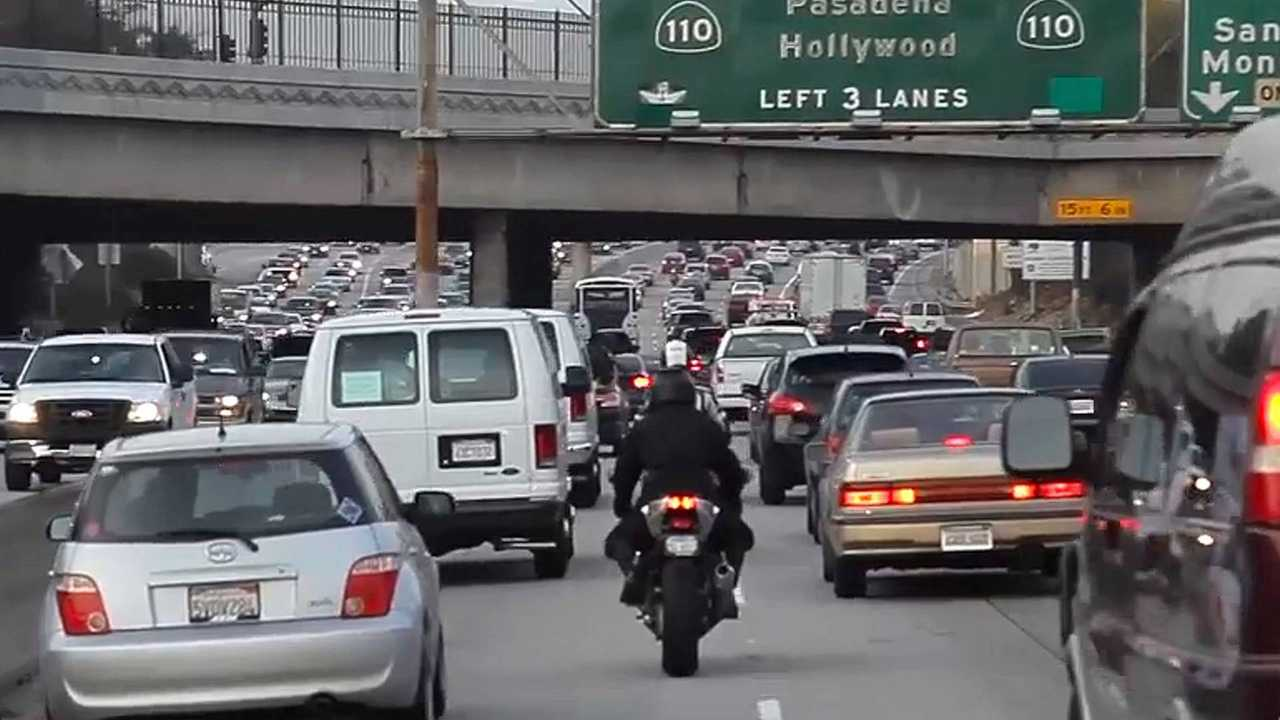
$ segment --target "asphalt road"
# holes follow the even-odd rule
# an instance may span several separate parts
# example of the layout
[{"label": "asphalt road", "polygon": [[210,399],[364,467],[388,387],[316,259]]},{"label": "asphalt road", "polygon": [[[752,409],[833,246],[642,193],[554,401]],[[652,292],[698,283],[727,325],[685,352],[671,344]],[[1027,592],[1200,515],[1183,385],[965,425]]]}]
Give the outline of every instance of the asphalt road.
[{"label": "asphalt road", "polygon": [[[760,506],[753,486],[747,489],[746,518],[756,531],[757,547],[748,557],[743,586],[746,601],[741,621],[723,623],[702,642],[702,668],[695,678],[675,680],[661,674],[658,647],[630,610],[617,603],[619,575],[601,553],[603,537],[613,523],[607,492],[596,508],[579,512],[576,556],[565,580],[536,581],[526,553],[474,550],[448,555],[442,561],[451,718],[478,720],[651,720],[655,718],[695,718],[702,720],[869,718],[880,720],[931,718],[987,720],[1029,720],[1064,716],[1068,692],[1056,640],[1056,602],[1050,586],[1039,578],[998,573],[902,574],[873,577],[869,599],[839,600],[819,577],[819,551],[805,533],[802,497],[795,495],[782,507]],[[0,509],[0,538],[6,549],[0,592],[6,611],[0,630],[0,658],[26,654],[35,611],[30,599],[41,593],[51,549],[39,536],[45,517],[70,503],[71,491],[55,490]],[[20,717],[35,717],[40,705],[32,682],[0,701],[0,707]],[[655,320],[665,282],[650,290],[641,325],[649,338],[660,332]],[[649,245],[629,254],[628,262],[654,262],[666,248]],[[708,296],[708,306],[719,309],[727,284],[720,281]]]}]

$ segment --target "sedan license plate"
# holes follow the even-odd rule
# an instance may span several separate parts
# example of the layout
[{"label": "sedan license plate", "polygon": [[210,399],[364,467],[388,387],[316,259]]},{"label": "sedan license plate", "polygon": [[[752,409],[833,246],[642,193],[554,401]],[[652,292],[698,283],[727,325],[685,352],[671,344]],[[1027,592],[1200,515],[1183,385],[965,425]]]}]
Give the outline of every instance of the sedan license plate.
[{"label": "sedan license plate", "polygon": [[259,586],[255,583],[193,586],[189,587],[189,621],[196,624],[233,622],[243,620],[256,620],[260,618]]},{"label": "sedan license plate", "polygon": [[464,463],[491,462],[497,459],[497,442],[490,439],[470,439],[468,440],[455,440],[451,445],[451,458],[454,463]]},{"label": "sedan license plate", "polygon": [[941,548],[943,552],[958,551],[980,551],[991,550],[994,546],[992,529],[988,526],[982,525],[974,525],[970,526],[945,526],[941,528]]},{"label": "sedan license plate", "polygon": [[67,452],[72,456],[77,457],[91,457],[96,456],[97,448],[96,444],[70,444]]},{"label": "sedan license plate", "polygon": [[1093,414],[1095,410],[1094,400],[1090,399],[1073,399],[1069,401],[1069,409],[1071,414],[1078,415]]}]

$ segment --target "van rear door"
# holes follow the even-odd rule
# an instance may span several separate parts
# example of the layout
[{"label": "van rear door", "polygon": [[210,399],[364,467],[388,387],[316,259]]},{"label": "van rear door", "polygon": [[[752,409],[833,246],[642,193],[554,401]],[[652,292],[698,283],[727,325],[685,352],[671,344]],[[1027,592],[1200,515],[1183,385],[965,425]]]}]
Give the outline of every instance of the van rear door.
[{"label": "van rear door", "polygon": [[508,324],[480,325],[473,324],[433,326],[427,333],[426,385],[427,389],[427,470],[434,479],[433,485],[453,494],[457,500],[527,497],[533,488],[533,433],[525,405],[526,388],[521,387],[519,368],[532,357],[521,360],[513,330]]}]

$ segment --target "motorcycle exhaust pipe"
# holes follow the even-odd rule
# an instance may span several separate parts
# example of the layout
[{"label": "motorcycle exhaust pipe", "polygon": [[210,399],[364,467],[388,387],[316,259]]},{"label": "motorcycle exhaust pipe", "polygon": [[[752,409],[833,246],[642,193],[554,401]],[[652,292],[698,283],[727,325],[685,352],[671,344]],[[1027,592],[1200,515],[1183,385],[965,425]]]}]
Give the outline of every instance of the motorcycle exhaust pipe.
[{"label": "motorcycle exhaust pipe", "polygon": [[718,590],[731,592],[736,585],[736,572],[733,567],[726,562],[723,562],[714,569],[714,583]]}]

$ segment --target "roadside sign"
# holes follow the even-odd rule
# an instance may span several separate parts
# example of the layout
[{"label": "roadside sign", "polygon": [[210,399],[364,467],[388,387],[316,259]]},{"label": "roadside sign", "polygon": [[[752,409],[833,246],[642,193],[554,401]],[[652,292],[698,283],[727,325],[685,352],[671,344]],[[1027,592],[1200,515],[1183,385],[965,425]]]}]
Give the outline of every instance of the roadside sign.
[{"label": "roadside sign", "polygon": [[1275,0],[1186,0],[1183,37],[1184,51],[1182,110],[1185,119],[1201,122],[1228,122],[1233,109],[1245,106],[1258,107],[1265,115],[1280,111],[1280,6]]},{"label": "roadside sign", "polygon": [[1007,270],[1020,270],[1023,266],[1023,250],[1021,245],[1013,245],[1006,241],[999,246],[999,256],[1001,266]]},{"label": "roadside sign", "polygon": [[879,111],[884,123],[1026,123],[1034,109],[1057,108],[1064,122],[1123,122],[1137,118],[1142,106],[1144,0],[759,0],[601,0],[596,15],[596,90],[598,123],[609,126],[667,126],[673,110],[697,110],[701,125],[849,125],[855,111]]},{"label": "roadside sign", "polygon": [[[1074,241],[1022,241],[1023,250],[1022,275],[1023,280],[1052,281],[1070,281],[1073,275]],[[1082,279],[1089,279],[1090,249],[1090,242],[1082,242]]]},{"label": "roadside sign", "polygon": [[99,266],[120,265],[121,261],[121,248],[119,243],[99,243],[97,246],[97,259]]},{"label": "roadside sign", "polygon": [[1055,201],[1055,217],[1060,220],[1080,221],[1087,220],[1128,220],[1132,218],[1133,212],[1133,201],[1129,198],[1062,198]]}]

